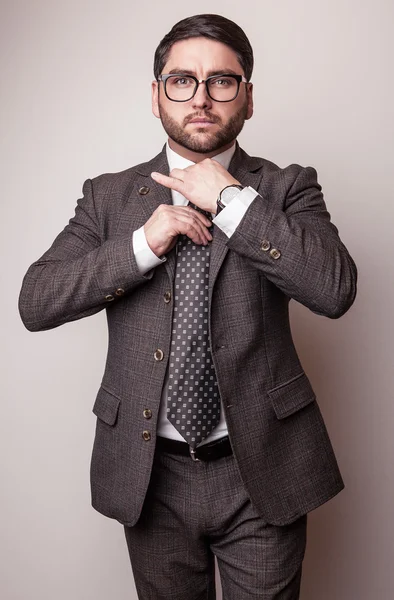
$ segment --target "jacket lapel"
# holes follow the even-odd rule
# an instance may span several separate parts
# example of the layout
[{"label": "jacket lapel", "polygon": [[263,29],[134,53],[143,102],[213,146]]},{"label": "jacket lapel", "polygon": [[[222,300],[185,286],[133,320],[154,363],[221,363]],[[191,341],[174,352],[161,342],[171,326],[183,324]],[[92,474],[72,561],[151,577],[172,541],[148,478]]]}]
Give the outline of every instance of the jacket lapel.
[{"label": "jacket lapel", "polygon": [[158,171],[168,174],[168,165],[165,152],[162,152],[149,162],[138,166],[132,169],[133,175],[130,180],[124,194],[123,205],[122,209],[118,216],[118,221],[116,227],[116,233],[118,236],[127,235],[130,231],[130,227],[140,227],[147,221],[157,207],[161,204],[171,204],[171,192],[166,188],[157,184],[150,176],[152,171]]},{"label": "jacket lapel", "polygon": [[[137,172],[146,179],[145,186],[149,188],[149,192],[141,197],[141,205],[146,214],[147,220],[160,204],[172,204],[171,190],[155,182],[151,177],[151,173],[154,171],[167,175],[169,174],[169,167],[166,152],[166,146],[164,146],[161,153],[149,162],[141,165],[137,168]],[[164,266],[171,282],[175,278],[176,251],[176,245],[166,256],[166,261]]]},{"label": "jacket lapel", "polygon": [[[155,182],[151,177],[151,172],[156,171],[168,175],[169,169],[166,153],[165,145],[161,152],[149,162],[143,163],[135,167],[136,175],[133,179],[127,191],[127,200],[126,205],[121,215],[117,230],[119,236],[129,231],[131,224],[139,221],[141,226],[147,221],[155,210],[162,204],[172,204],[171,190]],[[166,255],[165,268],[171,281],[174,277],[175,269],[175,251],[174,249]],[[138,212],[138,218],[136,214],[136,209]]]},{"label": "jacket lapel", "polygon": [[[229,172],[245,187],[249,186],[258,191],[263,172],[261,168],[264,161],[260,158],[251,157],[239,147],[237,142],[237,147],[229,167]],[[214,285],[219,271],[222,265],[228,250],[227,242],[229,237],[218,227],[214,225],[213,242],[212,240],[210,263],[209,290],[209,295],[211,300]]]},{"label": "jacket lapel", "polygon": [[[150,161],[142,164],[136,167],[138,175],[136,182],[137,189],[135,190],[140,197],[141,208],[145,213],[147,220],[160,204],[172,204],[171,194],[171,190],[155,182],[151,177],[151,172],[156,171],[168,175],[169,171],[169,167],[166,155],[165,145],[161,152],[154,158]],[[140,194],[141,187],[147,189],[147,193]]]}]

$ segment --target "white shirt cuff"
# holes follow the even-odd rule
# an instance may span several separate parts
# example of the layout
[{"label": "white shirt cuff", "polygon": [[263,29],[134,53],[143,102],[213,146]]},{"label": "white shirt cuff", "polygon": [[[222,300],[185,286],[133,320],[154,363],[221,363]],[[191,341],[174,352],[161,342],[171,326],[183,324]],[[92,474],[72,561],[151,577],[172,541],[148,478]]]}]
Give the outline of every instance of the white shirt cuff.
[{"label": "white shirt cuff", "polygon": [[232,201],[213,219],[213,223],[219,227],[228,237],[231,237],[244,216],[247,210],[253,201],[259,194],[252,187],[247,187],[240,191],[238,195],[234,197]]},{"label": "white shirt cuff", "polygon": [[144,225],[140,228],[133,232],[132,240],[135,259],[139,270],[142,275],[157,266],[166,261],[166,257],[158,258],[150,248],[147,242],[144,230]]}]

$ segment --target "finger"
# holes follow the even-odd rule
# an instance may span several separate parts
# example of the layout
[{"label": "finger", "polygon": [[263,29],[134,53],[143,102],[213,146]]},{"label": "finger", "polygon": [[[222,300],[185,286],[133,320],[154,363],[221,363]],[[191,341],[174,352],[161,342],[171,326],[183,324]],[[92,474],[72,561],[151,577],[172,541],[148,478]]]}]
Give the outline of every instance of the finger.
[{"label": "finger", "polygon": [[205,226],[209,228],[212,224],[211,220],[205,215],[195,209],[189,205],[190,206],[183,207],[179,207],[186,209],[187,213],[190,214],[190,213],[201,221],[204,225]]},{"label": "finger", "polygon": [[172,177],[180,181],[184,182],[185,170],[176,168],[172,169],[170,173],[169,172],[170,177]]},{"label": "finger", "polygon": [[199,222],[199,220],[195,219],[189,215],[183,214],[182,213],[177,216],[176,222],[174,224],[178,233],[188,236],[191,240],[195,243],[206,245],[210,241],[210,235],[206,227]]},{"label": "finger", "polygon": [[197,243],[202,244],[206,244],[212,240],[212,236],[208,228],[211,226],[211,221],[204,216],[200,212],[189,206],[160,205],[155,212],[160,220],[164,217],[171,229],[171,236],[176,236],[179,234],[187,235]]},{"label": "finger", "polygon": [[192,239],[195,243],[206,244],[212,240],[212,236],[208,229],[200,219],[195,215],[191,215],[189,210],[188,212],[180,212],[177,216],[177,226],[179,229],[179,233],[186,235]]},{"label": "finger", "polygon": [[191,206],[192,205],[172,205],[162,204],[157,208],[155,212],[162,214],[163,212],[169,214],[169,218],[173,213],[183,214],[187,216],[191,216],[201,221],[201,222],[205,227],[210,228],[212,224],[211,220],[205,215]]},{"label": "finger", "polygon": [[189,205],[185,206],[175,205],[168,207],[172,211],[183,213],[187,215],[192,215],[196,218],[200,220],[203,225],[209,229],[212,225],[212,221],[205,215],[200,212]]},{"label": "finger", "polygon": [[156,172],[152,172],[151,175],[152,179],[158,183],[168,188],[172,189],[181,193],[183,192],[183,182],[173,177],[167,176]]}]

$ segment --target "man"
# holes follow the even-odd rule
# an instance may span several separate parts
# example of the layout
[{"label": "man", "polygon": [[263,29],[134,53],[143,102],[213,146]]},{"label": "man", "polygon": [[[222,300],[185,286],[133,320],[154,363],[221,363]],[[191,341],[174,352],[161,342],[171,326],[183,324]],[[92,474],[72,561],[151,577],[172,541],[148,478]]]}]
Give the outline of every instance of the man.
[{"label": "man", "polygon": [[315,396],[299,361],[290,334],[288,302],[292,297],[318,314],[337,319],[351,307],[356,293],[356,268],[332,224],[313,168],[294,165],[281,169],[265,159],[248,157],[235,140],[253,111],[251,76],[254,56],[247,37],[235,23],[216,15],[199,15],[180,21],[160,43],[155,55],[152,107],[168,135],[168,144],[155,159],[118,174],[107,174],[86,183],[73,219],[42,258],[29,268],[21,291],[20,310],[27,329],[44,330],[106,309],[109,326],[109,351],[103,380],[93,410],[98,418],[91,468],[92,502],[96,510],[123,523],[139,598],[196,600],[215,597],[213,555],[217,557],[225,600],[253,598],[291,600],[298,598],[306,535],[306,514],[338,493],[344,487]]}]

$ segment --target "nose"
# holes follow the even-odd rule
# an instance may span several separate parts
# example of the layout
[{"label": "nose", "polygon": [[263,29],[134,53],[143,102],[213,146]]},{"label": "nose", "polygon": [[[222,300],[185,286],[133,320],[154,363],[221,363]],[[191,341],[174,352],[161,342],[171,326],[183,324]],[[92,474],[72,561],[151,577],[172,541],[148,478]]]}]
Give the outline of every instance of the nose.
[{"label": "nose", "polygon": [[212,101],[207,92],[206,85],[204,81],[203,83],[199,83],[195,96],[192,99],[192,104],[194,108],[212,108]]}]

